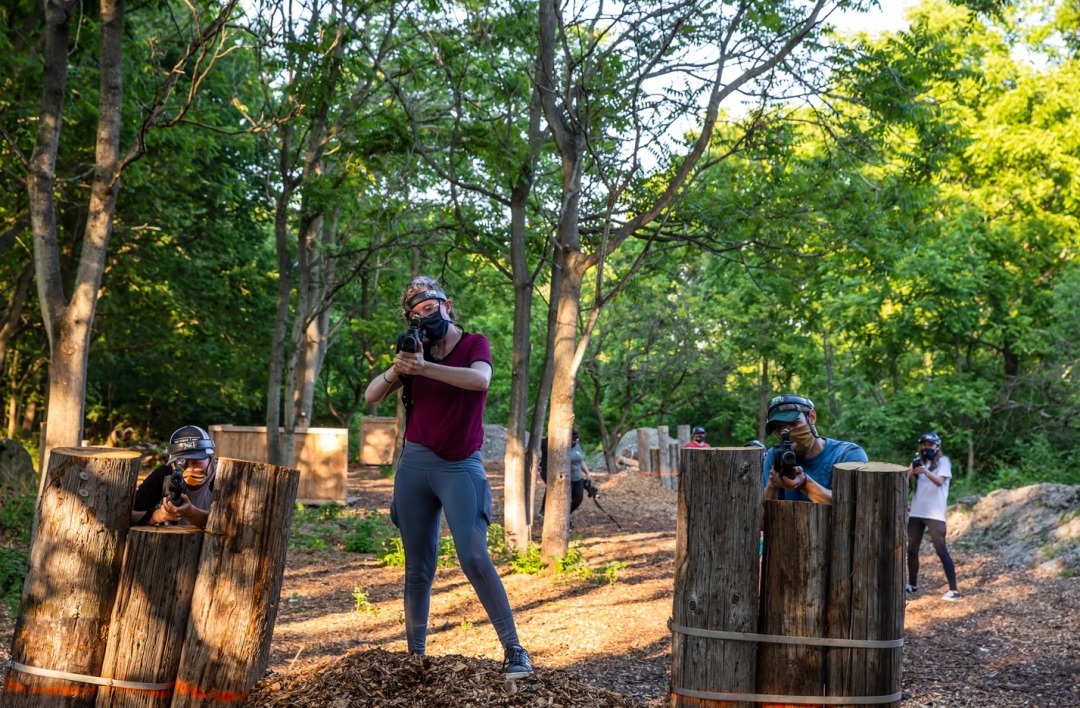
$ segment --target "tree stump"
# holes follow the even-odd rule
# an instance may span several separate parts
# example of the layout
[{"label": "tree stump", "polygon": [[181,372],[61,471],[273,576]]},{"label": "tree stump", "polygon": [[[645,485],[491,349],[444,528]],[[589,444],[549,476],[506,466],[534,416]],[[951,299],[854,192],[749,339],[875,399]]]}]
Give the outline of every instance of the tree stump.
[{"label": "tree stump", "polygon": [[671,489],[677,491],[679,487],[679,477],[681,469],[680,453],[681,447],[676,441],[669,443],[669,455],[671,472],[670,473]]},{"label": "tree stump", "polygon": [[648,430],[643,428],[636,429],[637,437],[637,458],[639,462],[639,467],[641,472],[649,472],[656,468],[651,466],[650,446],[649,439]]},{"label": "tree stump", "polygon": [[658,472],[662,485],[668,489],[673,489],[672,480],[672,462],[670,456],[670,449],[668,443],[668,426],[657,426],[658,449],[658,466],[655,468]]},{"label": "tree stump", "polygon": [[[107,632],[117,588],[139,462],[137,451],[102,448],[60,448],[52,449],[36,514],[37,522],[13,640],[12,667],[5,680],[4,706],[93,706],[98,689],[96,684],[72,679],[100,677]],[[71,677],[45,676],[31,672],[40,670],[65,674]]]},{"label": "tree stump", "polygon": [[102,686],[97,695],[97,708],[142,707],[164,708],[170,705],[191,606],[203,538],[202,530],[189,526],[164,526],[160,527],[134,527],[129,535],[101,673],[102,677],[128,682],[147,684],[143,687]]},{"label": "tree stump", "polygon": [[750,708],[754,703],[723,698],[724,694],[754,694],[757,645],[752,641],[714,636],[716,632],[756,633],[758,620],[759,524],[761,494],[762,458],[756,450],[737,448],[692,449],[684,452],[682,481],[678,496],[676,563],[672,619],[672,706],[714,706]]},{"label": "tree stump", "polygon": [[[831,509],[829,505],[804,502],[768,500],[764,504],[764,552],[762,566],[760,632],[767,635],[816,638],[825,636]],[[820,646],[777,643],[763,641],[758,650],[757,692],[764,695],[822,696],[824,687],[824,652]],[[813,704],[792,701],[761,704],[776,707]]]},{"label": "tree stump", "polygon": [[[906,530],[906,467],[887,463],[842,463],[835,466],[833,476],[833,511],[831,561],[827,630],[828,638],[895,642],[902,639],[905,609],[903,592]],[[901,684],[901,647],[889,648],[829,648],[826,653],[826,696],[896,696],[895,701],[886,705],[900,706]]]},{"label": "tree stump", "polygon": [[201,707],[240,705],[265,670],[284,571],[288,536],[298,486],[299,470],[221,457],[214,495],[214,510],[208,519],[192,601],[191,616],[185,637],[172,705]]}]

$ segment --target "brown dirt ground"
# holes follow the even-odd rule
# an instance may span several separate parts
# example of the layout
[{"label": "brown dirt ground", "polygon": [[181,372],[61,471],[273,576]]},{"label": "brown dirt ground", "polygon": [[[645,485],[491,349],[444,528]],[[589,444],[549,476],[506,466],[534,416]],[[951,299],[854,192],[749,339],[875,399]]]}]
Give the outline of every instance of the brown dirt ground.
[{"label": "brown dirt ground", "polygon": [[[347,553],[338,546],[289,554],[267,675],[257,686],[249,705],[342,708],[353,706],[523,705],[666,706],[670,671],[670,618],[674,570],[676,494],[641,474],[594,475],[601,491],[600,504],[621,523],[621,530],[587,499],[573,517],[572,538],[591,567],[618,561],[628,563],[615,584],[553,581],[551,577],[512,574],[508,566],[499,567],[515,613],[520,636],[538,668],[538,678],[512,697],[504,693],[497,671],[502,650],[475,594],[458,567],[438,570],[432,597],[428,658],[406,657],[401,597],[403,569],[381,567],[371,555]],[[1027,568],[1007,567],[991,549],[952,545],[964,600],[951,603],[939,599],[948,587],[928,541],[923,544],[920,594],[907,604],[904,656],[904,706],[1080,706],[1080,577],[1043,578]],[[354,508],[388,511],[393,481],[380,478],[375,468],[358,467],[350,473]],[[489,470],[497,522],[501,522],[502,480],[501,465],[491,464]],[[8,658],[13,621],[0,616],[0,660]],[[356,612],[356,591],[365,593],[369,606]]]}]

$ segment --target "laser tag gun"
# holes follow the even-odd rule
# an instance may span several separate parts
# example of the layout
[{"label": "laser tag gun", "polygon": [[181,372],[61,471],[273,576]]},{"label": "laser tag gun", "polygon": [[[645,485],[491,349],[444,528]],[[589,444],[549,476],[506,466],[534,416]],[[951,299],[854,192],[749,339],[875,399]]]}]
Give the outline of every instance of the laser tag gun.
[{"label": "laser tag gun", "polygon": [[917,451],[911,464],[914,469],[921,466],[925,466],[922,455],[921,451]]},{"label": "laser tag gun", "polygon": [[397,342],[397,352],[415,353],[419,352],[422,346],[421,342],[420,323],[421,317],[417,312],[410,315],[410,322],[408,330],[404,333],[399,334]]},{"label": "laser tag gun", "polygon": [[797,476],[794,468],[797,466],[797,457],[795,451],[795,446],[790,437],[790,429],[785,427],[779,431],[781,440],[773,449],[773,466],[778,470],[780,475],[788,479],[793,479]]},{"label": "laser tag gun", "polygon": [[163,486],[163,499],[169,499],[174,506],[181,506],[184,502],[181,495],[188,493],[188,487],[183,476],[183,472],[186,463],[182,458],[172,463],[172,470],[170,474],[166,476]]},{"label": "laser tag gun", "polygon": [[598,500],[599,495],[599,491],[592,483],[590,479],[584,479],[584,490],[593,501],[597,508],[607,515],[618,528],[622,530],[621,526],[617,520],[601,506]]}]

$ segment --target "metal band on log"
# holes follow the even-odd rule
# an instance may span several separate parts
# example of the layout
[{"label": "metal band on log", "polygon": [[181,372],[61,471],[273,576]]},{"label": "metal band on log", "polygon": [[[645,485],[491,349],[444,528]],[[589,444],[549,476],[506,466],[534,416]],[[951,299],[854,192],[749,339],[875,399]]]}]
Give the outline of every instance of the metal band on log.
[{"label": "metal band on log", "polygon": [[102,677],[148,684],[168,684],[169,688],[119,688],[110,686],[99,689],[96,708],[163,708],[170,705],[191,606],[203,537],[203,530],[190,526],[134,527],[129,535],[101,673]]},{"label": "metal band on log", "polygon": [[[831,509],[829,505],[804,502],[768,500],[764,504],[764,552],[762,565],[760,633],[788,637],[824,637],[827,596]],[[757,688],[759,695],[820,696],[824,688],[824,652],[819,646],[779,643],[762,643],[759,647],[757,671]],[[806,704],[790,702],[763,703],[774,708]]]},{"label": "metal band on log", "polygon": [[283,576],[289,529],[298,487],[299,471],[268,464],[221,458],[215,487],[214,508],[206,529],[192,601],[191,616],[186,633],[172,705],[204,708],[241,705],[265,670]]},{"label": "metal band on log", "polygon": [[[762,457],[758,449],[736,448],[691,449],[683,452],[683,473],[678,496],[676,563],[672,623],[685,628],[751,633],[756,632],[758,619],[759,527],[762,469]],[[732,701],[707,701],[677,692],[716,691],[754,694],[757,647],[751,642],[696,636],[680,631],[672,635],[672,706],[714,706],[748,708],[753,703]]]},{"label": "metal band on log", "polygon": [[[831,565],[826,636],[832,638],[871,640],[892,640],[902,638],[904,622],[903,580],[906,531],[906,467],[887,463],[840,463],[834,467]],[[898,694],[901,689],[901,649],[833,648],[826,651],[826,695],[831,696],[872,696]],[[888,705],[900,706],[897,699]]]},{"label": "metal band on log", "polygon": [[[35,530],[12,648],[12,661],[19,666],[79,676],[99,677],[105,650],[103,638],[107,633],[120,572],[139,463],[138,451],[107,448],[52,448],[37,511],[38,526]],[[5,680],[4,706],[93,706],[99,688],[94,684],[32,673],[13,666]]]}]

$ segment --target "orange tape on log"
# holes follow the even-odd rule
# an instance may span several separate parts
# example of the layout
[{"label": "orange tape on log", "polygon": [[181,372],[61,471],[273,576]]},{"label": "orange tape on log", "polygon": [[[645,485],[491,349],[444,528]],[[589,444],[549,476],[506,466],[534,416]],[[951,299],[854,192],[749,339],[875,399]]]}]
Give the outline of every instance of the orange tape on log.
[{"label": "orange tape on log", "polygon": [[237,702],[245,700],[249,692],[240,692],[224,689],[205,689],[191,685],[178,679],[175,685],[175,694],[188,696],[200,699],[206,699],[231,702]]},{"label": "orange tape on log", "polygon": [[4,690],[16,693],[78,698],[93,698],[96,694],[97,688],[78,686],[31,686],[18,681],[9,673],[4,682]]}]

